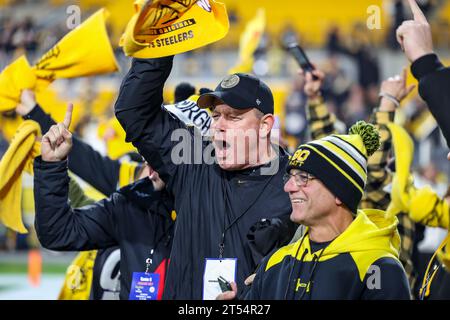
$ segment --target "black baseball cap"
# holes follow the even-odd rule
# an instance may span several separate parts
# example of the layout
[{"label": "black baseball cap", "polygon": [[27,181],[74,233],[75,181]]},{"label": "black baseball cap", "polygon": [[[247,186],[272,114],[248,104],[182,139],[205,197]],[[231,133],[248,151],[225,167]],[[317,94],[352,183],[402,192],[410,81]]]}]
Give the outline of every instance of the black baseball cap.
[{"label": "black baseball cap", "polygon": [[256,108],[264,114],[274,114],[274,102],[272,93],[268,86],[259,79],[249,74],[239,73],[234,73],[236,74],[229,75],[222,80],[213,92],[203,94],[198,98],[197,105],[201,108],[208,108],[212,106],[212,101],[216,98],[233,108],[238,109]]}]

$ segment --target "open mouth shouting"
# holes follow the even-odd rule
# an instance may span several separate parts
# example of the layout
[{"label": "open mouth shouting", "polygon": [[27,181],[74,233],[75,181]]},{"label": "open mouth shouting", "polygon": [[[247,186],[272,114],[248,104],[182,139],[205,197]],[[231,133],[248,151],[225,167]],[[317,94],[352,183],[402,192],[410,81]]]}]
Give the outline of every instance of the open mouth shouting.
[{"label": "open mouth shouting", "polygon": [[226,140],[218,139],[214,139],[214,143],[215,151],[216,156],[219,160],[224,159],[227,157],[229,150],[230,152],[231,147],[230,142],[229,144]]}]

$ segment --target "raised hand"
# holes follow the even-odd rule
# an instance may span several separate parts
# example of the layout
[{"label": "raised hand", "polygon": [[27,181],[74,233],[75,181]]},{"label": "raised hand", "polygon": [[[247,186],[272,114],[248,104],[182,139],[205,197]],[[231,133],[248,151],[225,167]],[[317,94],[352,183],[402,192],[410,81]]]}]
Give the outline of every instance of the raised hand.
[{"label": "raised hand", "polygon": [[21,93],[21,99],[20,103],[16,106],[16,111],[19,115],[24,116],[31,112],[36,105],[36,101],[35,94],[32,89],[23,89]]},{"label": "raised hand", "polygon": [[413,62],[419,58],[427,54],[433,53],[433,46],[430,26],[425,16],[417,4],[415,0],[408,0],[411,9],[413,14],[413,20],[404,21],[398,28],[396,32],[397,39],[409,61]]},{"label": "raised hand", "polygon": [[[320,90],[322,86],[325,76],[325,74],[321,71],[317,69],[311,72],[307,72],[305,73],[301,68],[298,72],[300,76],[304,76],[305,78],[305,82],[304,91],[310,100],[320,97]],[[312,77],[315,76],[316,78]]]},{"label": "raised hand", "polygon": [[[397,75],[393,77],[391,77],[386,80],[382,82],[380,89],[380,96],[387,95],[395,99],[398,104],[416,87],[413,85],[407,86],[406,82],[407,74],[407,70],[404,68],[401,76]],[[380,109],[386,111],[394,111],[396,104],[384,96],[382,99],[380,106]]]},{"label": "raised hand", "polygon": [[41,150],[41,155],[43,160],[49,162],[55,162],[63,160],[66,158],[72,147],[72,134],[68,129],[70,125],[72,117],[73,104],[68,104],[66,113],[63,122],[52,126],[46,134],[42,137]]}]

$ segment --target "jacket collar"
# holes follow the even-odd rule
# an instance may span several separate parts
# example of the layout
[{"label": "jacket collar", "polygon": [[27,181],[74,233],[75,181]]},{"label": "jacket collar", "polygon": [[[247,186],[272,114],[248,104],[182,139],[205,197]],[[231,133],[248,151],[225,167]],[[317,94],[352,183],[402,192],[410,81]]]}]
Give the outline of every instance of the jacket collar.
[{"label": "jacket collar", "polygon": [[154,191],[153,184],[149,178],[143,178],[135,182],[120,189],[118,192],[125,196],[127,199],[140,207],[144,209],[149,209],[155,201],[165,201],[166,197],[165,194],[167,193],[165,190],[161,191]]}]

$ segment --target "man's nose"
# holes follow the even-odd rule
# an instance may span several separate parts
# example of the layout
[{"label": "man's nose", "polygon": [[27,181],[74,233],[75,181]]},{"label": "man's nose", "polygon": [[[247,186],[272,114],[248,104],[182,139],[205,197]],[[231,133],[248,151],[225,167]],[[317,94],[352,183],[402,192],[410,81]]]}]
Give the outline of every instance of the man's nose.
[{"label": "man's nose", "polygon": [[223,118],[224,117],[219,117],[215,120],[213,120],[211,127],[212,129],[220,131],[225,131],[226,127],[226,123]]},{"label": "man's nose", "polygon": [[299,188],[295,182],[293,177],[291,176],[287,181],[284,186],[284,191],[288,193],[293,192],[295,192],[299,190]]}]

